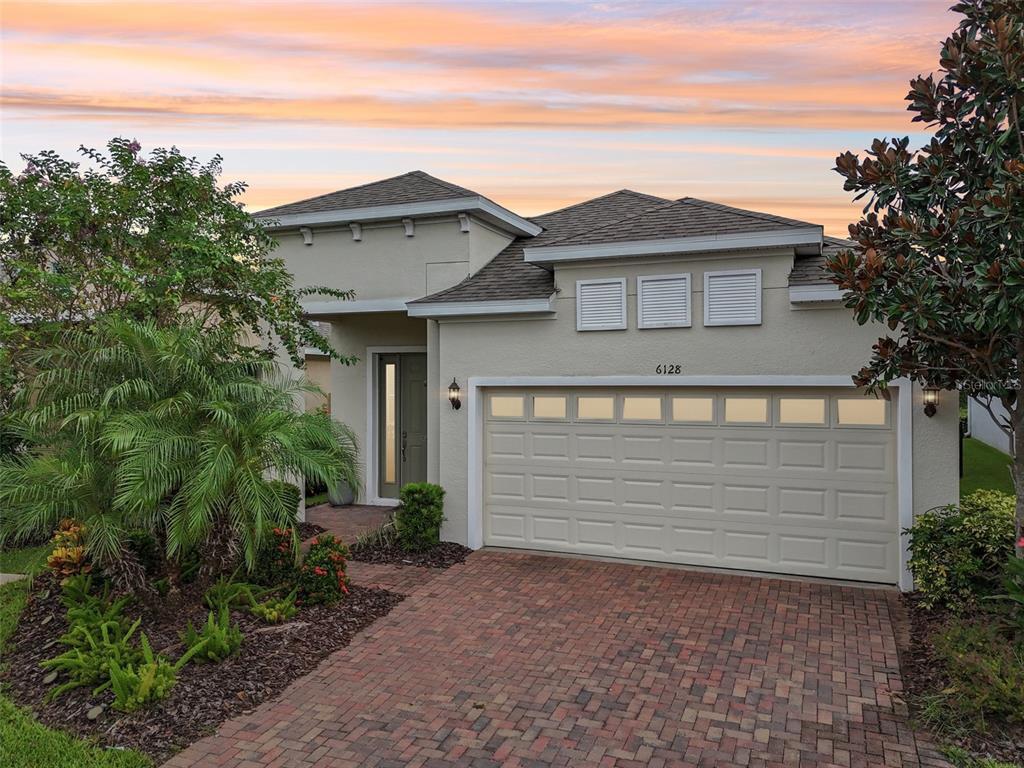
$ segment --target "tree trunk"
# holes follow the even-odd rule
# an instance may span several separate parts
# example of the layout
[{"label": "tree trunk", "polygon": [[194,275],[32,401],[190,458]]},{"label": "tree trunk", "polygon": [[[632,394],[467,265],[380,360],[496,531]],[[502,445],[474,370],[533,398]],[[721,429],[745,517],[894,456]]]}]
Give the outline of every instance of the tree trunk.
[{"label": "tree trunk", "polygon": [[1015,533],[1014,538],[1017,558],[1024,557],[1024,422],[1024,403],[1021,399],[1024,395],[1024,390],[1018,390],[1017,400],[1011,418],[1011,423],[1013,430],[1013,453],[1012,472],[1016,495]]}]

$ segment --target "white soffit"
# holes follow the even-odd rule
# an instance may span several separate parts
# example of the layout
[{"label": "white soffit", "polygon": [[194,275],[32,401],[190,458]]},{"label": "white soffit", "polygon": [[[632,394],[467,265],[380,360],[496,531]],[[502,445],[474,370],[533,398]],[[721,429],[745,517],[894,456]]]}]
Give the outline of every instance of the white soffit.
[{"label": "white soffit", "polygon": [[381,312],[405,312],[407,303],[413,298],[382,298],[380,299],[314,301],[301,302],[305,316],[321,316]]},{"label": "white soffit", "polygon": [[654,255],[662,255],[693,252],[705,252],[790,247],[813,246],[820,250],[823,239],[823,229],[818,226],[748,233],[712,235],[664,239],[656,239],[575,245],[528,246],[524,248],[524,261],[535,264]]},{"label": "white soffit", "polygon": [[432,318],[443,317],[470,316],[508,314],[550,313],[554,311],[553,301],[554,293],[549,298],[508,300],[414,303],[408,304],[408,316],[413,317],[428,317]]},{"label": "white soffit", "polygon": [[842,300],[844,293],[838,286],[825,284],[816,284],[814,285],[798,285],[789,287],[789,298],[791,303],[798,303],[837,302]]},{"label": "white soffit", "polygon": [[470,212],[505,231],[522,236],[534,236],[543,231],[541,227],[529,221],[481,196],[332,210],[316,212],[261,216],[258,211],[253,216],[271,230],[314,225],[347,224],[353,222],[410,218],[434,215]]}]

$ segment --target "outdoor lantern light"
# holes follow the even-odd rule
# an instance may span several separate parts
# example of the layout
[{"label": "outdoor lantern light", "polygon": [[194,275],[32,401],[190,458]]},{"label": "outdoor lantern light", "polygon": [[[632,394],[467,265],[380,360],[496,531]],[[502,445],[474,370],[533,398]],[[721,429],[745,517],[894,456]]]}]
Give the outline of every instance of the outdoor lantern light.
[{"label": "outdoor lantern light", "polygon": [[934,387],[927,387],[923,389],[924,405],[924,412],[926,416],[931,417],[936,413],[939,397],[939,389]]},{"label": "outdoor lantern light", "polygon": [[454,411],[461,408],[460,393],[460,388],[456,380],[454,378],[448,389],[448,397]]}]

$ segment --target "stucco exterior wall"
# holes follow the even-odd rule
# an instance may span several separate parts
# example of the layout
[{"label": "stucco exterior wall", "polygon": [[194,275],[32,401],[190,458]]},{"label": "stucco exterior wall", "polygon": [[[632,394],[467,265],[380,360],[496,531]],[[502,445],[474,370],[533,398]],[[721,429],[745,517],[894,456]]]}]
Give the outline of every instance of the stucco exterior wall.
[{"label": "stucco exterior wall", "polygon": [[330,364],[330,359],[322,356],[307,356],[305,360],[305,367],[304,374],[307,379],[321,389],[324,394],[307,392],[304,396],[305,411],[315,411],[330,402],[331,383]]},{"label": "stucco exterior wall", "polygon": [[298,287],[319,285],[356,290],[356,300],[388,298],[418,298],[458,283],[492,258],[510,241],[510,237],[471,217],[469,233],[461,232],[459,218],[452,216],[414,220],[414,236],[408,237],[401,222],[385,222],[362,225],[361,240],[355,241],[348,226],[313,229],[313,245],[306,246],[298,229],[275,233],[278,244],[275,255],[283,258]]},{"label": "stucco exterior wall", "polygon": [[[787,277],[792,264],[792,255],[767,253],[758,257],[644,261],[556,270],[556,317],[541,319],[509,318],[440,321],[440,380],[457,379],[464,389],[470,377],[546,376],[655,376],[658,364],[679,363],[684,375],[853,375],[867,359],[879,329],[857,326],[846,308],[793,309],[789,301]],[[931,420],[924,416],[921,391],[915,387],[912,417],[915,512],[957,500],[959,489],[957,470],[957,411],[955,395],[946,394],[938,413]],[[763,270],[763,323],[759,326],[703,327],[703,271],[759,267]],[[456,412],[445,406],[439,415],[440,451],[440,481],[447,491],[444,536],[466,543],[468,512],[468,408]],[[688,272],[692,274],[693,328],[636,329],[635,275]],[[628,330],[577,333],[575,310],[575,280],[604,276],[627,277]]]},{"label": "stucco exterior wall", "polygon": [[[410,318],[400,313],[377,313],[342,316],[331,320],[331,342],[340,353],[357,356],[359,361],[349,366],[335,360],[330,361],[331,410],[333,418],[349,426],[357,438],[364,470],[364,484],[366,457],[362,452],[367,444],[367,381],[369,357],[367,348],[380,346],[405,347],[413,346],[427,348],[426,321],[418,318]],[[359,499],[366,500],[365,488]]]}]

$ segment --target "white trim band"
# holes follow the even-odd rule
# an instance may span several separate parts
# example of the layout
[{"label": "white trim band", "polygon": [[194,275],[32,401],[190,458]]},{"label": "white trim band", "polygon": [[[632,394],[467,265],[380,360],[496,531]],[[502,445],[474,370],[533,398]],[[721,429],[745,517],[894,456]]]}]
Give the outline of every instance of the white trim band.
[{"label": "white trim band", "polygon": [[531,299],[484,301],[437,302],[421,303],[411,303],[407,305],[409,317],[427,317],[432,318],[441,317],[515,314],[554,313],[554,293],[550,297],[543,299]]},{"label": "white trim band", "polygon": [[644,240],[578,245],[524,247],[524,258],[526,262],[540,264],[567,261],[602,259],[635,256],[783,247],[792,247],[812,245],[820,248],[823,236],[823,227],[788,228],[790,229],[737,234],[712,235],[655,240]]},{"label": "white trim band", "polygon": [[791,303],[830,302],[841,301],[845,293],[837,286],[809,285],[789,286],[789,299]]},{"label": "white trim band", "polygon": [[341,209],[325,211],[279,215],[255,213],[254,217],[272,230],[309,225],[347,224],[353,222],[408,218],[422,216],[471,212],[509,232],[523,236],[534,236],[542,232],[542,227],[481,196]]},{"label": "white trim band", "polygon": [[324,316],[344,314],[370,313],[377,312],[405,312],[407,303],[413,298],[382,298],[380,299],[350,300],[315,302],[303,302],[302,307],[305,314],[309,316]]}]

